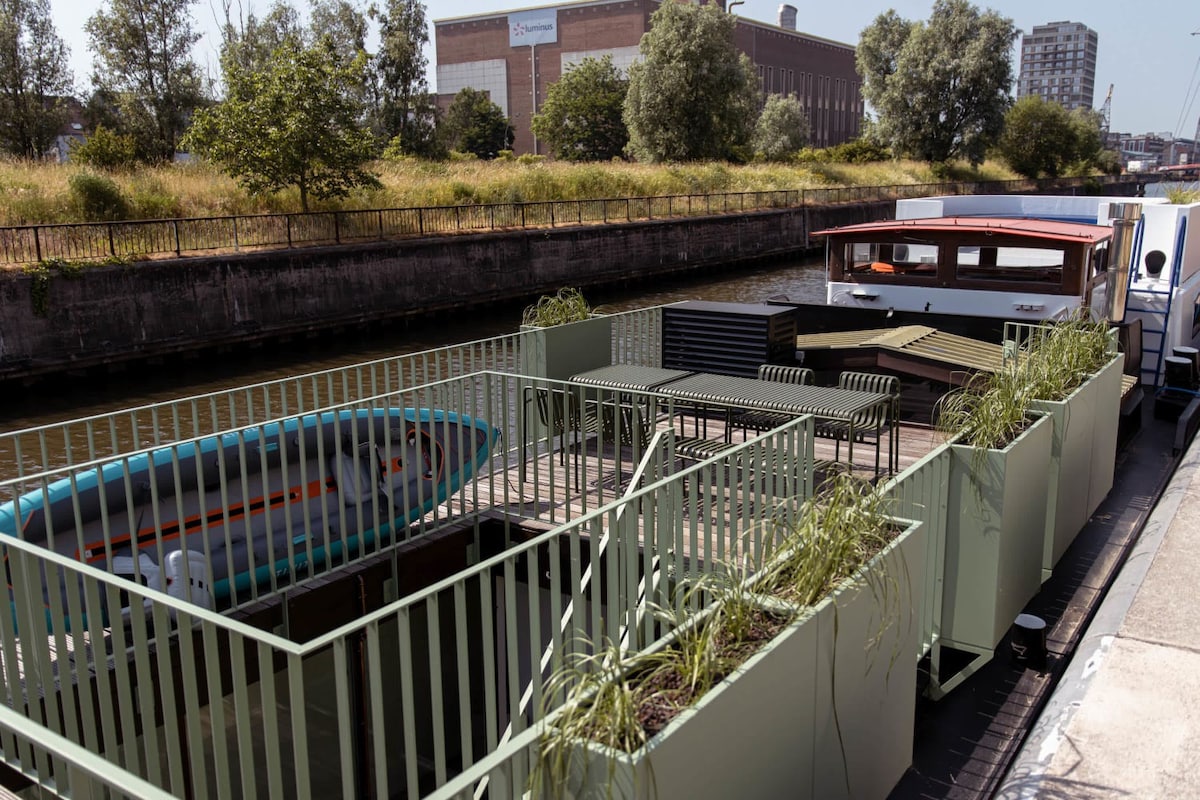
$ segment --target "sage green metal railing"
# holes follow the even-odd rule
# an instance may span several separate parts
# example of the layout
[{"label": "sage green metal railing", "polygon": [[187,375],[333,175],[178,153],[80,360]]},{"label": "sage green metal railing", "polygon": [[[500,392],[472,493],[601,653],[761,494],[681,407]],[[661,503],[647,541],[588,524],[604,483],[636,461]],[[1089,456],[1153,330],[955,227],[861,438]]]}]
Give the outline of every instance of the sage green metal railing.
[{"label": "sage green metal railing", "polygon": [[[231,797],[423,796],[480,765],[503,772],[494,753],[505,728],[516,732],[506,749],[527,744],[530,727],[555,701],[546,697],[544,670],[530,668],[550,645],[552,669],[568,650],[591,647],[575,635],[629,629],[628,648],[644,648],[668,632],[642,609],[648,600],[669,607],[683,602],[674,588],[683,576],[721,568],[722,559],[744,555],[756,564],[773,540],[768,520],[811,494],[813,422],[807,416],[625,496],[310,641],[295,643],[11,537],[0,537],[0,550],[14,585],[10,613],[0,614],[0,641],[7,706],[34,726],[0,733],[2,757],[39,781],[64,785],[77,770],[97,772],[74,747],[30,738],[46,729],[112,764],[99,770],[109,784],[131,775],[174,795]],[[431,400],[468,402],[463,382],[519,380],[490,372],[423,388]],[[493,461],[489,484],[502,495],[511,471]],[[125,624],[107,625],[106,609],[127,608]],[[666,580],[643,581],[656,568]]]},{"label": "sage green metal railing", "polygon": [[928,655],[940,637],[946,533],[948,509],[948,490],[952,456],[947,443],[937,447],[899,474],[879,486],[878,492],[893,501],[888,510],[897,517],[923,521],[927,532],[927,550],[924,571],[926,578],[923,595],[913,600],[919,604],[920,640],[921,651],[915,657],[920,658]]},{"label": "sage green metal railing", "polygon": [[[1060,179],[969,182],[760,191],[432,207],[361,210],[0,227],[0,263],[21,264],[61,259],[66,261],[144,256],[183,256],[210,251],[294,247],[464,233],[673,218],[783,208],[951,194],[1003,193],[1084,188],[1096,182],[1095,178],[1064,178]],[[1101,178],[1107,184],[1145,180],[1137,175]]]},{"label": "sage green metal railing", "polygon": [[[0,476],[18,478],[58,467],[76,465],[277,419],[462,375],[487,370],[512,373],[521,371],[523,346],[529,333],[516,333],[403,355],[72,420],[0,434]],[[660,365],[662,306],[613,314],[612,356],[615,363]],[[9,499],[0,489],[0,500]]]}]

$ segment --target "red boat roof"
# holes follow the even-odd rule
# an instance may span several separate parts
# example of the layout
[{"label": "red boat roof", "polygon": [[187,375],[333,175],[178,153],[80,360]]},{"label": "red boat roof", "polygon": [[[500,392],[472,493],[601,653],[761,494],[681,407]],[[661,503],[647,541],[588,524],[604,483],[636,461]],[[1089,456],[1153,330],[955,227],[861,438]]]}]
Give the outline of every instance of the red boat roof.
[{"label": "red boat roof", "polygon": [[875,222],[832,228],[816,231],[812,235],[842,235],[867,233],[896,232],[912,235],[928,234],[935,235],[952,231],[986,236],[999,233],[1026,238],[1089,243],[1097,243],[1112,237],[1113,229],[1106,226],[1033,218],[965,217],[939,217]]}]

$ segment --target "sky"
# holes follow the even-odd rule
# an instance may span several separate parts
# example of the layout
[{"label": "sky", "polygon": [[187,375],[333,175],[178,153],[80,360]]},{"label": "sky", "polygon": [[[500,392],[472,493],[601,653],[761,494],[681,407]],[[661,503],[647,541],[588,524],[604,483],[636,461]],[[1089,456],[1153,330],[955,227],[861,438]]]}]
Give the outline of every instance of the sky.
[{"label": "sky", "polygon": [[[998,2],[975,1],[976,6],[993,9],[1011,18],[1020,32],[1051,21],[1082,22],[1098,32],[1098,61],[1095,82],[1095,107],[1101,107],[1110,84],[1114,86],[1111,104],[1111,130],[1132,133],[1162,133],[1189,138],[1195,135],[1200,115],[1200,4],[1193,0],[1144,0],[1139,5],[1109,0],[1005,0]],[[891,8],[907,20],[925,20],[929,16],[933,0],[894,0],[890,3],[852,2],[835,3],[789,0],[799,10],[797,27],[800,31],[854,45],[863,29],[879,14]],[[89,89],[92,59],[83,23],[108,0],[50,0],[57,31],[71,49],[71,64],[82,95]],[[552,5],[538,0],[425,0],[430,27],[430,86],[434,87],[433,66],[436,62],[432,21],[445,18]],[[196,60],[213,74],[217,73],[215,10],[220,8],[218,0],[199,0],[191,8],[196,29],[205,34],[194,51]],[[780,0],[747,0],[732,10],[740,16],[775,24]],[[261,13],[269,6],[269,0],[241,0],[243,6]],[[307,5],[306,0],[290,0],[298,9]]]}]

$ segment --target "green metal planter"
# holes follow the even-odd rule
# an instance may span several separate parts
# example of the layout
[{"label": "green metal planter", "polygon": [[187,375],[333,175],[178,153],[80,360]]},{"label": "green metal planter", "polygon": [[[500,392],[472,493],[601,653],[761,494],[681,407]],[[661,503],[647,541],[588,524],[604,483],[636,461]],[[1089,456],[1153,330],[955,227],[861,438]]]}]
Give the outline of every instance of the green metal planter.
[{"label": "green metal planter", "polygon": [[1047,482],[1054,429],[1052,419],[1043,415],[1004,450],[985,450],[981,457],[973,447],[952,443],[949,481],[941,628],[941,644],[989,657],[1018,614],[1040,588],[1047,513]]},{"label": "green metal planter", "polygon": [[[681,798],[778,797],[801,798],[886,798],[910,764],[912,756],[919,624],[917,610],[924,575],[925,533],[924,523],[901,520],[906,529],[884,550],[822,602],[806,612],[634,754],[589,745],[574,758],[564,797],[583,798]],[[546,787],[545,795],[553,796],[557,787]]]},{"label": "green metal planter", "polygon": [[548,327],[521,326],[521,368],[524,375],[563,381],[572,375],[612,363],[612,317],[600,316],[576,322]]},{"label": "green metal planter", "polygon": [[1047,495],[1047,514],[1042,564],[1042,580],[1048,579],[1053,568],[1112,486],[1115,459],[1117,426],[1119,419],[1121,357],[1113,359],[1062,401],[1036,400],[1030,406],[1051,416],[1054,428]]}]

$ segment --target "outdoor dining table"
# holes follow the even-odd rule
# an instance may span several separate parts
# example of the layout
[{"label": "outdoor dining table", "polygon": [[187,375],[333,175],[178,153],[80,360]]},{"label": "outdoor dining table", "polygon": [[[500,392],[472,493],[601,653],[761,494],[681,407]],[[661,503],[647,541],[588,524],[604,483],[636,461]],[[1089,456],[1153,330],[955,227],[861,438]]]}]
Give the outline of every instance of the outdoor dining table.
[{"label": "outdoor dining table", "polygon": [[[853,464],[853,447],[856,419],[877,408],[882,409],[879,419],[887,419],[894,436],[895,422],[889,418],[892,399],[889,394],[842,389],[837,387],[806,385],[706,373],[695,373],[660,385],[654,390],[659,394],[701,405],[719,405],[726,409],[739,408],[780,412],[797,415],[810,414],[818,418],[844,421],[848,423],[848,461]],[[889,445],[888,470],[895,473],[898,448]],[[877,467],[880,443],[878,434],[876,440]]]},{"label": "outdoor dining table", "polygon": [[694,374],[692,371],[640,365],[611,364],[571,376],[570,381],[591,386],[636,391],[653,391],[666,384]]}]

